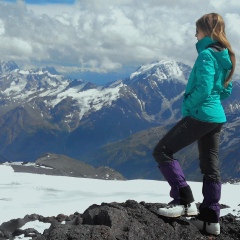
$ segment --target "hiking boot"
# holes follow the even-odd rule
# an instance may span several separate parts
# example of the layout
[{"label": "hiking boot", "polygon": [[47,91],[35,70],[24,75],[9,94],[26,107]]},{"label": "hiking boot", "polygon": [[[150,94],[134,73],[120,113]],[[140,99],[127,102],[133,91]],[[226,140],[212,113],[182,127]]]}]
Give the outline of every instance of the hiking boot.
[{"label": "hiking boot", "polygon": [[167,205],[167,206],[163,208],[159,208],[157,212],[162,216],[170,217],[171,218],[183,216],[193,216],[198,215],[198,210],[195,203],[188,204],[184,205]]},{"label": "hiking boot", "polygon": [[199,213],[195,218],[191,218],[190,221],[193,225],[197,227],[198,230],[203,231],[210,234],[215,235],[219,235],[220,233],[220,228],[218,212],[216,209],[206,208],[201,208]]},{"label": "hiking boot", "polygon": [[203,221],[199,219],[197,217],[195,218],[191,218],[190,220],[191,224],[192,224],[196,227],[197,227],[198,230],[203,231],[209,234],[214,235],[219,235],[220,233],[220,224],[218,223],[214,223]]}]

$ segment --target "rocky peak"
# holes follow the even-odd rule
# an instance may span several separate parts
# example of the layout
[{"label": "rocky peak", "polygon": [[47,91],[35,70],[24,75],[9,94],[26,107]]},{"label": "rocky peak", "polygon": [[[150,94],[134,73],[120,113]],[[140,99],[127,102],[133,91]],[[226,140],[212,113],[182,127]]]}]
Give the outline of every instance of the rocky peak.
[{"label": "rocky peak", "polygon": [[147,64],[145,64],[139,67],[135,72],[131,74],[129,79],[133,82],[141,78],[142,79],[148,79],[149,77],[157,79],[159,81],[163,81],[169,79],[177,79],[182,81],[186,84],[186,77],[183,72],[184,70],[180,64],[178,62],[170,60],[160,60],[162,61],[158,61]]},{"label": "rocky peak", "polygon": [[0,75],[2,75],[8,73],[9,73],[14,70],[19,69],[19,67],[17,65],[14,61],[6,61],[0,60]]}]

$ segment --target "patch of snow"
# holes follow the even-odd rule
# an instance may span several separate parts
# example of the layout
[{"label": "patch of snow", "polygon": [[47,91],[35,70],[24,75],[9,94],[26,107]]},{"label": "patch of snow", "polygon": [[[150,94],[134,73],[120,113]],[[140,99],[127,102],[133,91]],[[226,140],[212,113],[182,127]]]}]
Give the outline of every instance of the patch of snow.
[{"label": "patch of snow", "polygon": [[[1,196],[0,203],[1,214],[0,215],[0,224],[15,218],[22,218],[26,215],[35,213],[44,216],[56,216],[61,213],[67,215],[73,214],[75,211],[82,213],[90,206],[94,204],[100,204],[103,202],[124,202],[129,199],[137,201],[143,201],[151,203],[166,203],[171,200],[169,193],[170,188],[167,182],[163,181],[149,180],[104,180],[94,179],[44,175],[24,173],[15,173],[10,166],[0,165],[0,174],[1,178],[0,187]],[[240,217],[240,203],[238,197],[233,197],[232,193],[239,197],[240,193],[240,183],[236,184],[227,183],[222,185],[222,194],[220,203],[231,207],[221,210],[221,216],[231,213],[236,216]],[[196,203],[203,201],[202,192],[202,182],[188,182],[192,189]],[[39,228],[44,228],[44,226]]]}]

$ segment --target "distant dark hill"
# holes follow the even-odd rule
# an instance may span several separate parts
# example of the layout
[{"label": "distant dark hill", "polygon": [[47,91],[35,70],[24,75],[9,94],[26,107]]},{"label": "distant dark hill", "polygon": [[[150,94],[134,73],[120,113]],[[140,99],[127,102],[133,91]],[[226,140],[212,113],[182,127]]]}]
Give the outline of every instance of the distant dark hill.
[{"label": "distant dark hill", "polygon": [[95,168],[90,165],[75,159],[70,158],[66,156],[62,155],[46,153],[35,161],[35,163],[21,163],[17,162],[9,163],[7,164],[11,165],[15,172],[20,172],[40,174],[75,177],[88,178],[98,179],[113,180],[125,180],[125,177],[123,175],[111,168],[102,166]]}]

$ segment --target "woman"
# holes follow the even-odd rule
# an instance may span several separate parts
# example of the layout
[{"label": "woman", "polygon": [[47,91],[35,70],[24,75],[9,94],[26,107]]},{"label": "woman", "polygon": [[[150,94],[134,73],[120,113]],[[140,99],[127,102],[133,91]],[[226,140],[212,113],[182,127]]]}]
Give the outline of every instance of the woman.
[{"label": "woman", "polygon": [[[226,117],[221,102],[231,94],[232,88],[231,79],[235,69],[235,55],[225,34],[225,25],[221,15],[214,13],[203,15],[196,23],[196,36],[198,41],[196,45],[198,56],[195,63],[189,78],[184,97],[182,108],[183,119],[178,122],[159,142],[156,146],[153,152],[153,156],[158,163],[160,171],[168,182],[171,188],[170,195],[173,199],[166,208],[160,208],[157,212],[161,215],[171,217],[177,217],[183,215],[191,216],[198,215],[192,222],[199,230],[203,230],[211,234],[220,235],[220,227],[219,223],[220,209],[219,201],[221,196],[221,184],[218,155],[220,134],[222,126],[226,121]],[[198,143],[199,156],[201,173],[203,174],[203,187],[202,191],[204,199],[199,208],[199,215],[190,187],[187,183],[179,163],[172,155],[195,141]]]}]

